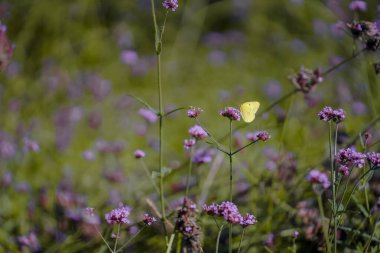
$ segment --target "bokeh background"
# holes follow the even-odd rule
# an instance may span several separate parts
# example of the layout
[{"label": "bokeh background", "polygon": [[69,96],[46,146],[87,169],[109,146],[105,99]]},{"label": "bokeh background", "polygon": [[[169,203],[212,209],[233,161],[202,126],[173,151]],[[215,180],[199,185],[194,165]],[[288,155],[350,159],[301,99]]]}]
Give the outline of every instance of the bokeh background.
[{"label": "bokeh background", "polygon": [[[157,170],[158,124],[148,122],[139,110],[145,107],[128,94],[136,95],[156,108],[158,102],[156,84],[157,75],[154,48],[154,30],[149,0],[134,1],[98,0],[2,0],[0,4],[0,20],[7,28],[8,39],[14,46],[14,52],[9,64],[0,75],[0,181],[0,252],[107,252],[95,232],[83,225],[80,217],[82,208],[92,206],[101,217],[121,202],[132,207],[134,220],[140,220],[143,212],[153,212],[144,199],[149,198],[159,207],[159,199],[141,165],[132,154],[138,148],[147,153],[145,161],[150,171]],[[380,18],[379,2],[368,0],[367,11],[355,12],[349,9],[349,1],[335,0],[281,0],[271,1],[237,0],[219,1],[193,0],[179,2],[179,8],[168,15],[163,41],[162,62],[164,107],[168,110],[179,107],[198,106],[204,110],[199,121],[216,137],[221,139],[228,131],[228,121],[218,114],[226,106],[236,106],[246,101],[259,100],[263,109],[295,88],[288,78],[302,67],[325,70],[351,55],[359,46],[346,31],[345,23],[355,18],[372,21]],[[342,146],[360,133],[367,124],[377,117],[380,109],[379,80],[371,65],[380,58],[377,53],[365,53],[328,75],[314,91],[306,95],[297,93],[234,134],[236,146],[242,144],[247,131],[266,130],[272,135],[268,142],[255,145],[237,156],[235,166],[237,202],[243,212],[253,212],[260,222],[253,228],[247,229],[244,252],[264,252],[264,246],[278,253],[292,245],[290,235],[294,229],[303,232],[303,223],[297,219],[297,206],[300,201],[313,199],[314,195],[304,176],[312,168],[324,169],[323,162],[328,155],[328,126],[319,121],[316,113],[326,105],[346,109],[347,117],[339,136]],[[165,125],[165,166],[173,170],[166,178],[166,194],[173,211],[183,195],[188,156],[183,147],[183,139],[188,138],[188,128],[196,123],[187,117],[185,111],[180,111],[167,118]],[[226,185],[228,178],[226,156],[203,201],[207,203],[225,201],[229,193]],[[158,225],[137,238],[127,252],[165,251]],[[195,165],[192,192],[194,201],[201,205],[206,180],[213,163]],[[204,252],[213,252],[217,231],[210,219],[201,216]],[[299,241],[300,252],[314,252],[319,243],[302,235]],[[19,237],[36,234],[39,248],[21,247]],[[165,11],[160,1],[155,1],[158,21],[162,25]],[[369,197],[374,204],[380,191],[374,186]],[[380,137],[377,125],[370,130],[375,143]],[[110,229],[103,222],[102,232],[109,235]],[[271,245],[266,242],[271,234],[276,238]],[[222,243],[227,240],[227,234],[222,236]],[[245,125],[241,121],[234,126]],[[128,231],[133,234],[133,226]]]}]

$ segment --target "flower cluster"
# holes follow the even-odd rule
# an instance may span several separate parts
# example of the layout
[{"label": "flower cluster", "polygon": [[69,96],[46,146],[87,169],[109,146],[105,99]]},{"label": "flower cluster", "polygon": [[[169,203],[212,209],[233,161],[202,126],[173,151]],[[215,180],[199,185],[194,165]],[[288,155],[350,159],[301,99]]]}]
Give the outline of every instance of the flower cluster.
[{"label": "flower cluster", "polygon": [[192,160],[193,163],[198,164],[210,163],[212,160],[215,153],[215,150],[211,149],[204,148],[200,148],[195,151],[195,154]]},{"label": "flower cluster", "polygon": [[221,116],[229,118],[231,120],[240,121],[241,115],[240,111],[237,109],[233,107],[225,107],[220,113]]},{"label": "flower cluster", "polygon": [[190,108],[187,112],[187,116],[190,118],[196,118],[204,111],[200,108],[198,108],[191,106],[190,106]]},{"label": "flower cluster", "polygon": [[255,142],[260,140],[264,142],[271,138],[271,137],[267,131],[257,131],[253,133],[252,132],[248,133],[247,132],[246,138],[251,141]]},{"label": "flower cluster", "polygon": [[[354,21],[352,22],[347,24],[347,26],[350,30],[350,31],[354,38],[358,39],[365,44],[366,49],[372,51],[378,51],[380,48],[380,32],[376,23],[375,22],[363,21]],[[354,1],[357,2],[363,2],[361,1]],[[359,7],[358,3],[356,6]]]},{"label": "flower cluster", "polygon": [[300,72],[297,73],[290,77],[290,78],[297,89],[301,90],[302,92],[306,94],[313,90],[313,89],[317,84],[322,82],[323,80],[322,74],[319,69],[314,69],[316,70],[312,71],[303,67],[302,66]]},{"label": "flower cluster", "polygon": [[380,168],[380,153],[370,152],[366,154],[369,162],[376,167]]},{"label": "flower cluster", "polygon": [[[343,149],[339,150],[336,156],[336,160],[339,165],[349,167],[350,168],[356,167],[361,168],[364,166],[365,162],[366,155],[356,151],[350,148],[345,148],[347,149]],[[343,166],[343,170],[345,170],[345,169]]]},{"label": "flower cluster", "polygon": [[195,145],[196,141],[195,139],[185,139],[184,142],[184,147],[187,151],[188,150]]},{"label": "flower cluster", "polygon": [[166,9],[174,11],[178,8],[178,1],[176,0],[164,0],[162,4]]},{"label": "flower cluster", "polygon": [[246,227],[250,225],[254,225],[257,221],[254,215],[248,213],[244,216],[241,215],[237,207],[234,203],[227,201],[225,201],[220,204],[216,204],[214,203],[208,206],[205,204],[203,207],[204,212],[205,212],[209,215],[222,217],[228,222],[232,224],[238,224],[242,226],[242,227]]},{"label": "flower cluster", "polygon": [[327,175],[324,173],[318,170],[311,170],[307,176],[306,175],[306,179],[310,182],[314,184],[318,184],[322,186],[325,189],[329,188],[331,184],[329,180]]},{"label": "flower cluster", "polygon": [[367,9],[367,3],[365,1],[359,0],[354,0],[356,1],[352,1],[349,5],[349,9],[353,11],[366,11]]},{"label": "flower cluster", "polygon": [[149,214],[144,214],[143,219],[143,223],[147,225],[148,226],[150,226],[158,220],[153,216]]},{"label": "flower cluster", "polygon": [[189,134],[194,138],[198,140],[200,140],[205,139],[208,135],[206,131],[200,126],[199,125],[195,125],[189,129]]},{"label": "flower cluster", "polygon": [[105,218],[108,224],[129,224],[130,222],[131,221],[127,218],[130,214],[131,208],[127,206],[122,206],[124,205],[120,204],[119,208],[117,208],[108,213],[105,214]]},{"label": "flower cluster", "polygon": [[328,122],[331,120],[337,124],[341,122],[345,119],[345,112],[341,109],[334,110],[330,107],[326,106],[327,107],[324,107],[322,111],[321,111],[317,114],[322,121]]}]

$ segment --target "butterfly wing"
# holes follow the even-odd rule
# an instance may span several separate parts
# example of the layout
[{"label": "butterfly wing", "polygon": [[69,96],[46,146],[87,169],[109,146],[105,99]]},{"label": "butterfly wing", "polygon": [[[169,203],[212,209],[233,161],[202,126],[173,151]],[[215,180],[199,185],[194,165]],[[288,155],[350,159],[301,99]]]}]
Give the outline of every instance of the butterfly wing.
[{"label": "butterfly wing", "polygon": [[240,107],[240,110],[243,121],[247,122],[245,123],[249,123],[251,122],[255,119],[255,115],[259,108],[260,104],[260,103],[256,101],[251,101],[253,102],[247,102],[243,103]]}]

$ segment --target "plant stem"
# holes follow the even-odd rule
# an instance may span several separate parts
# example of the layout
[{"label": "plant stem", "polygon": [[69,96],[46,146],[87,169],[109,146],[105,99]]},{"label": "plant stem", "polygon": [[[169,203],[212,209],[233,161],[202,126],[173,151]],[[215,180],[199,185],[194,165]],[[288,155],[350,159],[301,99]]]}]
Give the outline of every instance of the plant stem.
[{"label": "plant stem", "polygon": [[182,237],[183,237],[181,233],[178,233],[177,245],[176,252],[177,253],[181,253],[181,251]]},{"label": "plant stem", "polygon": [[[232,181],[233,177],[232,172],[233,174],[232,167],[232,121],[230,118],[229,131],[229,157],[230,173],[230,177],[229,182],[230,186],[229,191],[229,199],[231,203],[232,201]],[[232,224],[229,224],[229,253],[232,253]]]},{"label": "plant stem", "polygon": [[321,74],[323,76],[325,76],[337,69],[341,66],[354,59],[358,56],[363,52],[366,50],[364,49],[362,50],[361,50],[355,53],[350,57],[333,66],[332,67]]},{"label": "plant stem", "polygon": [[188,197],[189,191],[190,179],[192,171],[192,161],[193,151],[193,147],[191,147],[190,150],[190,157],[189,161],[188,172],[186,180],[186,189],[185,196]]},{"label": "plant stem", "polygon": [[123,246],[118,249],[115,253],[120,252],[121,252],[122,248],[123,249],[135,238],[145,229],[145,226],[143,227],[128,240]]},{"label": "plant stem", "polygon": [[167,245],[167,249],[166,253],[170,253],[171,251],[172,246],[174,239],[175,235],[174,232],[171,236]]},{"label": "plant stem", "polygon": [[[335,183],[336,179],[336,173],[334,167],[334,158],[332,148],[332,135],[331,122],[329,122],[329,143],[330,163],[330,167],[331,177],[333,196],[332,206],[333,218],[333,232],[334,230],[333,239],[334,248],[333,252],[336,253],[337,251],[337,233],[336,214],[336,191],[335,187],[336,187]],[[334,154],[336,151],[336,147],[334,147]]]},{"label": "plant stem", "polygon": [[328,236],[328,233],[325,222],[325,217],[323,207],[321,194],[319,193],[317,193],[317,199],[320,213],[321,219],[322,224],[323,232],[325,238],[327,250],[327,252],[331,252],[331,248],[330,243]]},{"label": "plant stem", "polygon": [[244,236],[245,232],[245,228],[243,228],[241,238],[239,243],[238,252],[236,253],[240,253],[241,246]]},{"label": "plant stem", "polygon": [[221,233],[225,224],[222,224],[222,225],[219,230],[216,243],[216,248],[215,253],[218,253],[219,248],[219,244]]},{"label": "plant stem", "polygon": [[114,252],[116,252],[118,240],[120,232],[120,222],[117,227],[117,235],[116,236],[114,248]]}]

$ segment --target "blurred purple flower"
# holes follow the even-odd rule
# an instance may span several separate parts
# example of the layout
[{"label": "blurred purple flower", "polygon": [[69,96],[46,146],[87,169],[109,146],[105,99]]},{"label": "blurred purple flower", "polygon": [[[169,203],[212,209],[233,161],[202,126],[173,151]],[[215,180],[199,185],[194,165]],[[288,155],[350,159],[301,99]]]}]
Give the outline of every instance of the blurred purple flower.
[{"label": "blurred purple flower", "polygon": [[143,223],[144,223],[148,226],[150,226],[158,220],[153,216],[149,214],[144,214],[143,219]]},{"label": "blurred purple flower", "polygon": [[343,165],[339,168],[339,172],[344,176],[347,176],[350,172],[349,168],[347,166]]},{"label": "blurred purple flower", "polygon": [[275,80],[273,80],[264,85],[264,91],[266,95],[267,96],[272,100],[276,100],[281,97],[282,92],[282,88],[279,82]]},{"label": "blurred purple flower", "polygon": [[187,112],[187,116],[190,118],[197,118],[203,111],[202,109],[198,107],[199,108],[191,106],[190,105],[190,109]]},{"label": "blurred purple flower", "polygon": [[137,159],[139,159],[145,157],[145,152],[139,149],[137,149],[134,153],[134,157]]},{"label": "blurred purple flower", "polygon": [[202,127],[198,125],[194,125],[194,126],[190,128],[188,132],[189,132],[190,135],[194,138],[198,140],[201,140],[207,138],[208,134],[207,133]]},{"label": "blurred purple flower", "polygon": [[273,233],[272,233],[268,234],[268,235],[265,240],[264,243],[267,247],[272,248],[274,247],[274,241],[275,237]]},{"label": "blurred purple flower", "polygon": [[21,249],[26,248],[30,250],[32,252],[39,252],[41,249],[41,247],[38,239],[35,233],[34,232],[30,232],[29,234],[22,236],[17,237],[17,240],[19,244]]},{"label": "blurred purple flower", "polygon": [[137,52],[136,52],[132,50],[125,50],[121,53],[120,57],[123,63],[127,64],[128,65],[134,65],[138,63],[139,58]]},{"label": "blurred purple flower", "polygon": [[166,9],[174,11],[178,8],[178,1],[176,0],[164,0],[162,4]]},{"label": "blurred purple flower", "polygon": [[36,153],[40,151],[40,147],[37,141],[36,141],[28,138],[24,138],[23,143],[24,141],[24,151],[27,152],[34,152]]},{"label": "blurred purple flower", "polygon": [[148,109],[142,108],[138,110],[138,112],[140,116],[142,116],[147,122],[153,124],[151,123],[155,123],[158,119],[158,116],[152,111]]},{"label": "blurred purple flower", "polygon": [[367,155],[367,157],[370,163],[374,166],[378,168],[380,168],[380,153],[370,152],[368,152]]},{"label": "blurred purple flower", "polygon": [[342,122],[345,118],[345,112],[341,109],[334,110],[330,107],[327,106],[323,108],[323,110],[318,113],[319,118],[324,121],[327,122],[328,122],[331,120],[338,124],[338,123]]},{"label": "blurred purple flower", "polygon": [[251,141],[255,142],[260,140],[264,142],[271,138],[271,137],[267,131],[257,131],[253,133],[251,132],[247,133],[246,138]]},{"label": "blurred purple flower", "polygon": [[97,129],[101,126],[102,122],[102,113],[96,110],[91,112],[90,113],[87,118],[87,123],[89,127],[93,129]]},{"label": "blurred purple flower", "polygon": [[85,150],[82,154],[82,156],[85,160],[90,161],[95,160],[96,156],[94,152],[95,151],[89,150]]},{"label": "blurred purple flower", "polygon": [[322,186],[325,189],[329,188],[331,184],[329,180],[327,175],[324,173],[318,170],[311,170],[306,177],[306,179],[310,182],[314,184],[318,184]]},{"label": "blurred purple flower", "polygon": [[112,154],[116,155],[121,154],[124,150],[124,143],[120,141],[110,142],[109,142],[102,140],[98,140],[95,145],[97,150],[100,153],[107,154]]},{"label": "blurred purple flower", "polygon": [[219,66],[225,63],[227,58],[226,54],[223,51],[219,50],[213,50],[208,54],[208,58],[209,62],[215,66]]},{"label": "blurred purple flower", "polygon": [[191,147],[193,147],[195,145],[196,141],[195,139],[185,139],[184,142],[184,148],[187,150],[191,149]]},{"label": "blurred purple flower", "polygon": [[88,208],[83,209],[82,212],[82,218],[86,223],[91,224],[97,225],[100,224],[100,217],[95,214],[94,209],[95,208],[86,207]]},{"label": "blurred purple flower", "polygon": [[194,156],[192,160],[193,163],[198,164],[210,163],[212,161],[215,151],[211,149],[199,148],[201,149],[197,149]]},{"label": "blurred purple flower", "polygon": [[364,104],[364,103],[360,101],[356,101],[351,104],[351,108],[352,114],[357,116],[361,115],[365,115],[366,114],[368,110],[366,104]]},{"label": "blurred purple flower", "polygon": [[350,10],[355,11],[363,11],[363,12],[367,10],[367,3],[365,1],[359,0],[354,1],[350,2],[349,7]]}]

